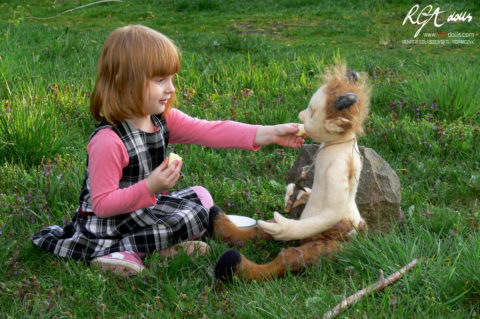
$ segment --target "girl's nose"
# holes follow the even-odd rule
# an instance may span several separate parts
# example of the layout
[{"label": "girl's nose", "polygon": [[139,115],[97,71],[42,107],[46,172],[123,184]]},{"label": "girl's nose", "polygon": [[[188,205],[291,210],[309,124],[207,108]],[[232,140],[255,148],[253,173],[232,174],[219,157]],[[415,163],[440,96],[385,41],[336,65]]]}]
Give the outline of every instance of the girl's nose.
[{"label": "girl's nose", "polygon": [[168,81],[166,89],[167,93],[173,93],[175,92],[175,88],[173,82],[172,78],[171,80],[170,78],[169,81]]}]

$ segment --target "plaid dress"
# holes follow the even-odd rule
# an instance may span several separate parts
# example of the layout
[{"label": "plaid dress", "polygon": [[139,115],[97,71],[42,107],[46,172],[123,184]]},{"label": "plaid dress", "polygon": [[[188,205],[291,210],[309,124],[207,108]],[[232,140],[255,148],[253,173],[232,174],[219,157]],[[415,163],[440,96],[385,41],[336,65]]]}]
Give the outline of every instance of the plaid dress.
[{"label": "plaid dress", "polygon": [[[201,203],[195,192],[190,188],[164,195],[157,194],[157,200],[156,205],[121,215],[105,218],[97,217],[93,212],[90,194],[90,181],[87,169],[80,197],[80,204],[71,221],[63,227],[56,225],[47,227],[32,236],[33,243],[38,246],[59,256],[76,259],[91,258],[121,251],[150,252],[164,249],[194,236],[207,229],[209,218],[209,211]],[[90,139],[100,130],[108,127],[115,131],[124,143],[129,156],[129,164],[123,169],[119,187],[126,188],[144,179],[165,159],[169,136],[169,132],[164,118],[160,116],[152,116],[152,120],[158,129],[156,133],[147,133],[139,130],[126,121],[113,126],[105,122],[101,123],[90,137]]]}]

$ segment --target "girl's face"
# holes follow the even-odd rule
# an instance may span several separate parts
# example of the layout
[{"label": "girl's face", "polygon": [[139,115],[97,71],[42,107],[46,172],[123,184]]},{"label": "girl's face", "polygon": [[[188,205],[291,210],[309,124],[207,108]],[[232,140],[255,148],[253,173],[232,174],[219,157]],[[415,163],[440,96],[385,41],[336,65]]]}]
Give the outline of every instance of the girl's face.
[{"label": "girl's face", "polygon": [[145,91],[144,96],[143,107],[145,112],[150,115],[159,114],[163,112],[168,101],[172,96],[175,91],[173,83],[173,74],[168,76],[160,77],[154,77],[148,80],[148,85]]}]

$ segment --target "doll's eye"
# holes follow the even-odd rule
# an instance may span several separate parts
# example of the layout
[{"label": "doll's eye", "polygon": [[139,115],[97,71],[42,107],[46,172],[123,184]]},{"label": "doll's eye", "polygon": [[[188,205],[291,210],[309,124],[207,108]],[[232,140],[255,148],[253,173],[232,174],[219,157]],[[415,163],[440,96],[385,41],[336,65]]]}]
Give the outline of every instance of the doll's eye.
[{"label": "doll's eye", "polygon": [[311,105],[309,105],[308,109],[309,107],[309,111],[310,113],[312,119],[315,113],[315,111]]}]

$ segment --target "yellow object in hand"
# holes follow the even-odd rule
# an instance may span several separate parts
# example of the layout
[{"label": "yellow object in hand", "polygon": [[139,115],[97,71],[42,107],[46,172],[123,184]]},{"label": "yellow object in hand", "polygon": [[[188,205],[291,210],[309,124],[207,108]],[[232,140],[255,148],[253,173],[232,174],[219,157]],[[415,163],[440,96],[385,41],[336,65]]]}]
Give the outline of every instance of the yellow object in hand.
[{"label": "yellow object in hand", "polygon": [[305,127],[304,129],[304,124],[299,124],[299,132],[295,135],[300,136],[305,136],[306,134]]},{"label": "yellow object in hand", "polygon": [[180,161],[181,163],[182,159],[179,155],[172,152],[172,153],[169,154],[169,160],[168,167],[169,167],[176,161]]}]

